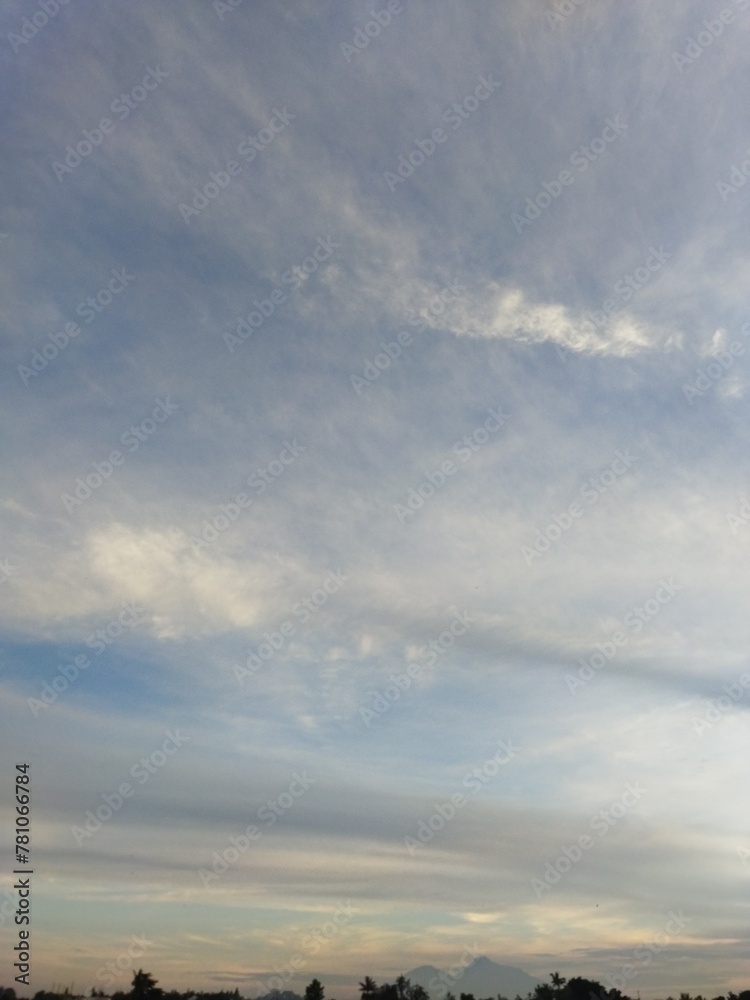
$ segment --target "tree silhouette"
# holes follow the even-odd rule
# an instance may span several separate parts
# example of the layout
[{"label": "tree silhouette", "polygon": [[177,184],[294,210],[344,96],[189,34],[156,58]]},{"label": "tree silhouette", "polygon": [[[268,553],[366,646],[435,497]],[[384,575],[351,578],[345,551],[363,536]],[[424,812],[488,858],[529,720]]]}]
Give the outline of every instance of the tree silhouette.
[{"label": "tree silhouette", "polygon": [[409,985],[407,989],[407,996],[408,1000],[430,1000],[429,994],[424,987],[419,984]]},{"label": "tree silhouette", "polygon": [[569,979],[561,992],[559,1000],[630,1000],[630,998],[622,995],[619,990],[605,988],[601,983],[580,977],[574,977]]},{"label": "tree silhouette", "polygon": [[130,996],[135,1000],[160,1000],[164,991],[156,986],[157,980],[150,974],[140,969],[133,974]]},{"label": "tree silhouette", "polygon": [[378,988],[377,995],[378,1000],[399,1000],[399,993],[396,985],[388,983],[384,983]]},{"label": "tree silhouette", "polygon": [[305,1000],[324,1000],[324,988],[318,979],[313,979],[306,988],[304,996]]},{"label": "tree silhouette", "polygon": [[369,976],[365,976],[362,982],[359,983],[359,987],[361,994],[363,1000],[372,1000],[372,998],[378,989],[377,985],[374,979]]},{"label": "tree silhouette", "polygon": [[360,988],[362,992],[362,1000],[366,1000],[366,995],[363,988],[368,982],[372,983],[374,989],[369,995],[371,1000],[431,1000],[428,992],[419,984],[411,984],[409,979],[402,975],[397,978],[393,984],[384,983],[377,988],[370,977],[365,977],[364,983],[360,983]]},{"label": "tree silhouette", "polygon": [[533,995],[536,1000],[554,1000],[555,993],[551,985],[547,983],[540,983],[534,988]]},{"label": "tree silhouette", "polygon": [[[598,982],[581,977],[566,979],[554,971],[548,983],[540,983],[525,997],[516,994],[515,1000],[632,1000],[617,989],[609,989]],[[192,990],[182,992],[173,989],[167,992],[157,987],[157,982],[151,974],[141,969],[134,973],[130,992],[115,991],[108,1000],[244,1000],[238,990],[211,992]],[[360,1000],[430,1000],[428,992],[418,984],[413,984],[402,975],[393,983],[386,982],[378,985],[372,977],[366,975],[359,984]],[[85,1000],[74,988],[53,985],[51,991],[37,991],[32,1000]],[[313,979],[304,991],[305,1000],[326,1000],[324,988],[319,980]],[[304,1000],[299,995],[289,990],[272,990],[264,1000]],[[712,1000],[750,1000],[750,989],[713,997]],[[682,993],[667,996],[667,1000],[705,1000],[701,994]],[[5,987],[0,983],[0,1000],[18,1000],[14,989]],[[93,988],[86,1000],[107,1000],[101,989]],[[447,991],[442,1000],[456,1000],[455,994]],[[474,1000],[473,994],[461,993],[461,1000]],[[499,995],[485,1000],[506,1000]]]}]

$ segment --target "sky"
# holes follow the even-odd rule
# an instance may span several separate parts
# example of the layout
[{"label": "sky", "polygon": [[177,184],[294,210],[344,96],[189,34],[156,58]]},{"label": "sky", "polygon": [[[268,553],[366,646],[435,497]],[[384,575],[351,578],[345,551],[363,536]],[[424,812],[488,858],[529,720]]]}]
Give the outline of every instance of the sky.
[{"label": "sky", "polygon": [[[711,996],[748,987],[748,825],[748,475],[750,124],[745,106],[750,2],[572,0],[348,2],[8,0],[2,14],[2,412],[0,734],[2,759],[1,981],[26,997],[55,983],[127,991],[134,968],[149,970],[166,989],[302,990],[317,975],[332,998],[352,1000],[363,975],[388,980],[418,965],[455,966],[472,950],[540,977],[585,975],[647,1000],[686,990]],[[14,832],[30,795],[31,924],[16,926]],[[30,930],[30,982],[14,982],[20,929]]]}]

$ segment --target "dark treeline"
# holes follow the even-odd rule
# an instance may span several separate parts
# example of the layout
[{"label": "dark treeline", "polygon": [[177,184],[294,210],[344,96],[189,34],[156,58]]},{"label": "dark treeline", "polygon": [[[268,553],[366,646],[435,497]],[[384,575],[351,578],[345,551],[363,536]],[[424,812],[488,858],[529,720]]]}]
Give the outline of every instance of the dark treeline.
[{"label": "dark treeline", "polygon": [[[109,997],[109,1000],[246,1000],[237,990],[213,992],[197,991],[163,991],[150,973],[139,970],[134,973],[130,991],[119,991],[109,995],[93,986],[87,995],[79,994],[67,987],[61,992],[38,991],[32,1000],[80,1000]],[[540,983],[525,999],[517,995],[513,1000],[633,1000],[616,989],[608,989],[597,981],[579,977],[565,979],[556,972],[551,974],[549,983]],[[444,987],[432,997],[425,988],[400,975],[393,983],[378,983],[367,975],[359,985],[361,1000],[511,1000],[499,994],[487,997],[476,997],[470,993],[460,992],[458,996]],[[314,978],[305,989],[304,997],[289,990],[281,991],[277,989],[254,1000],[334,1000],[325,996],[325,987]],[[750,1000],[750,989],[737,993],[731,992],[711,998],[680,991],[677,1000]],[[0,987],[0,1000],[19,1000],[14,989]],[[664,1000],[676,1000],[671,995]]]}]

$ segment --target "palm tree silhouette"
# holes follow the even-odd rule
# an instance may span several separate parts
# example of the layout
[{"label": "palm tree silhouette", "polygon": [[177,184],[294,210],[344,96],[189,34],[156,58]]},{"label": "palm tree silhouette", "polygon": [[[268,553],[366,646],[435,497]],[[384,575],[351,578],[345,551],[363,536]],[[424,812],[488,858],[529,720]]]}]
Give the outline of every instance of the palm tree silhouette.
[{"label": "palm tree silhouette", "polygon": [[565,978],[560,976],[559,972],[555,972],[551,974],[551,982],[553,987],[555,988],[556,992],[561,992],[564,986],[567,981]]},{"label": "palm tree silhouette", "polygon": [[363,1000],[372,1000],[372,998],[377,991],[377,985],[374,979],[369,976],[365,976],[363,981],[359,983],[359,987],[361,994]]}]

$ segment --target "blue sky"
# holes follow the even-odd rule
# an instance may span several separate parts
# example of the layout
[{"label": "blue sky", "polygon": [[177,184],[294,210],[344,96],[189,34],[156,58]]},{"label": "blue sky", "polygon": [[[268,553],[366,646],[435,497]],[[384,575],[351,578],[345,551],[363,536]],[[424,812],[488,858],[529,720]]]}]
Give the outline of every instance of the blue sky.
[{"label": "blue sky", "polygon": [[[132,966],[148,968],[166,988],[233,988],[256,996],[275,974],[298,992],[316,974],[340,1000],[355,997],[357,979],[456,963],[467,946],[545,979],[552,969],[613,982],[626,965],[624,992],[649,998],[689,989],[710,995],[747,986],[747,708],[750,701],[744,583],[747,577],[748,251],[750,124],[743,109],[750,4],[573,2],[336,4],[322,0],[228,4],[71,1],[55,10],[11,0],[3,13],[2,389],[2,740],[7,788],[15,761],[32,763],[33,992],[59,982],[127,990]],[[5,916],[0,932],[6,983],[15,930]],[[13,829],[13,795],[3,797],[2,827]],[[11,891],[11,854],[5,851],[1,890]]]}]

